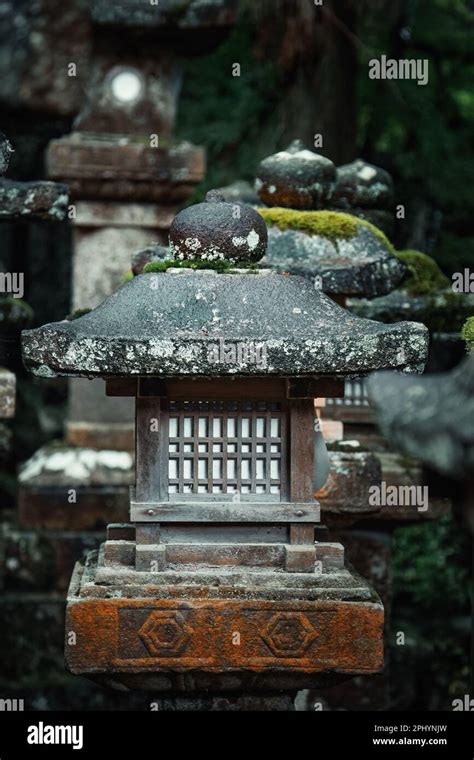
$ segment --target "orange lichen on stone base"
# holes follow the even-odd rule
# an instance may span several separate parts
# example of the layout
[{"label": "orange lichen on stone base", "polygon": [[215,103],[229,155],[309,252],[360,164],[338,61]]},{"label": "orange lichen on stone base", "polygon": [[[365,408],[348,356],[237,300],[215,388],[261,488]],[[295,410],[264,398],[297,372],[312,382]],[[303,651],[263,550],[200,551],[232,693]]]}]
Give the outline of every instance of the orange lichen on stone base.
[{"label": "orange lichen on stone base", "polygon": [[380,602],[324,600],[291,600],[199,598],[105,598],[77,596],[70,598],[67,610],[66,641],[66,660],[72,672],[85,675],[130,673],[193,674],[251,674],[282,673],[286,676],[309,676],[323,672],[347,674],[367,674],[379,671],[383,663],[383,609]]}]

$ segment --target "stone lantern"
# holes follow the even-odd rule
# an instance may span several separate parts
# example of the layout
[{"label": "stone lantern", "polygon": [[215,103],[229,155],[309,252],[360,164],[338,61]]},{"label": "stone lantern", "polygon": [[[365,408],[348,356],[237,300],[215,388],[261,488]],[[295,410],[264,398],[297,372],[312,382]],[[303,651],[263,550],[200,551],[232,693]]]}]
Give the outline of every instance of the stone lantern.
[{"label": "stone lantern", "polygon": [[130,524],[110,526],[104,546],[75,568],[68,597],[66,658],[70,670],[112,684],[161,692],[289,690],[315,685],[321,675],[339,677],[379,671],[383,658],[383,605],[366,581],[345,566],[343,545],[325,542],[313,489],[319,466],[314,445],[314,398],[340,395],[345,377],[387,367],[409,372],[422,368],[427,348],[426,328],[416,323],[386,325],[352,316],[303,278],[257,268],[256,260],[265,253],[268,232],[260,216],[248,206],[224,203],[214,192],[206,202],[186,209],[175,218],[170,233],[171,262],[161,262],[126,284],[93,311],[73,321],[58,322],[22,333],[24,364],[40,378],[64,375],[106,379],[107,394],[134,397],[136,410],[136,482],[130,497]]},{"label": "stone lantern", "polygon": [[330,160],[306,148],[299,140],[295,140],[288,148],[264,159],[257,168],[255,185],[260,201],[266,206],[259,210],[269,226],[268,251],[262,263],[273,269],[311,278],[317,287],[343,305],[347,297],[361,296],[371,298],[386,294],[395,288],[404,276],[406,268],[396,256],[390,242],[379,228],[379,214],[386,214],[386,204],[392,202],[393,188],[390,176],[382,170],[359,161],[337,170]]}]

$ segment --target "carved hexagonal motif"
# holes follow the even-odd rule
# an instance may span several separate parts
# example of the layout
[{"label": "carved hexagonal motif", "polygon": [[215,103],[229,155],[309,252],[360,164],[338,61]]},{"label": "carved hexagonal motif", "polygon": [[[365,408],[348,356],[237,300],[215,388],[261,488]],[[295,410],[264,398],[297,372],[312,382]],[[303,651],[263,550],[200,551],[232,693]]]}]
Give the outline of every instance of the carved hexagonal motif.
[{"label": "carved hexagonal motif", "polygon": [[317,631],[303,613],[295,612],[280,612],[274,614],[261,634],[264,641],[269,647],[274,655],[280,657],[301,657],[312,642],[318,635]]},{"label": "carved hexagonal motif", "polygon": [[175,610],[153,610],[141,628],[138,633],[145,646],[151,655],[156,656],[161,656],[180,655],[185,648],[193,629],[188,628],[179,612]]}]

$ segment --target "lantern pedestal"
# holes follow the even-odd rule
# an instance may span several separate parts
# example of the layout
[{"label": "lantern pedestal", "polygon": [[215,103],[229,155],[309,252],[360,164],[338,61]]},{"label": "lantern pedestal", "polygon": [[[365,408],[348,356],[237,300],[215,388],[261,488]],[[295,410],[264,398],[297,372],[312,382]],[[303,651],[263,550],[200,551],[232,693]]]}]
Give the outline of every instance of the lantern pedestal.
[{"label": "lantern pedestal", "polygon": [[378,596],[362,578],[345,568],[325,573],[296,573],[240,568],[207,567],[195,570],[167,570],[155,573],[138,572],[133,566],[106,568],[103,547],[100,553],[92,552],[84,564],[77,563],[69,589],[66,628],[66,661],[72,673],[89,676],[111,686],[153,690],[163,693],[248,690],[264,691],[302,689],[355,674],[369,674],[379,671],[383,663],[383,606]]}]

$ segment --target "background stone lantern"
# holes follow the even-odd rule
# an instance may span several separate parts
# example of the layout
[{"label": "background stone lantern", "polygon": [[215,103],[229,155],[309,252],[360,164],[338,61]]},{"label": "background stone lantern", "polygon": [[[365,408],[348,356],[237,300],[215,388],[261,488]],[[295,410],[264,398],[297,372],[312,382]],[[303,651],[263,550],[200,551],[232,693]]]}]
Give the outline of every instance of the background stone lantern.
[{"label": "background stone lantern", "polygon": [[319,506],[312,495],[319,464],[314,454],[314,397],[341,394],[344,377],[383,368],[416,371],[424,364],[427,347],[426,329],[418,324],[385,325],[352,316],[302,278],[255,268],[255,260],[265,252],[266,228],[257,212],[238,204],[225,204],[213,193],[207,202],[180,212],[172,226],[169,239],[174,262],[158,262],[156,270],[137,276],[88,315],[23,332],[24,364],[40,377],[63,375],[106,378],[107,393],[136,398],[136,485],[131,494],[130,524],[109,526],[106,544],[74,572],[68,601],[66,659],[71,670],[114,684],[172,692],[294,689],[314,685],[320,675],[378,672],[382,663],[383,606],[365,580],[344,566],[344,547],[318,540]]}]

